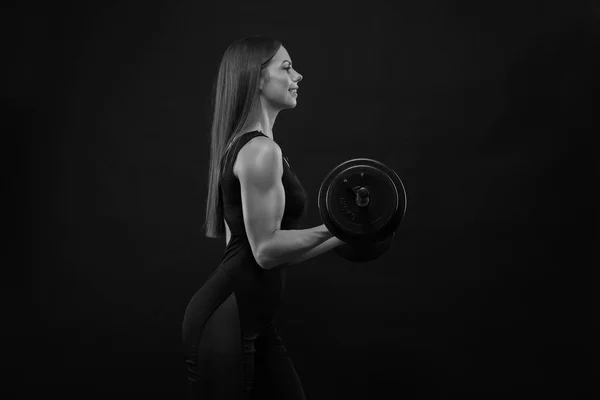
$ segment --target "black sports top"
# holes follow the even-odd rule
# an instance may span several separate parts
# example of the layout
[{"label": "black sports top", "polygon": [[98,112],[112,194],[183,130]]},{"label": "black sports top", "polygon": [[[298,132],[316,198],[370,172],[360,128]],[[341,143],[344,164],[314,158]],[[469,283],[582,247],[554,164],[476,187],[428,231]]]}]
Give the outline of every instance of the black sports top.
[{"label": "black sports top", "polygon": [[[233,165],[240,149],[248,142],[258,136],[267,136],[257,130],[241,135],[229,150],[231,152],[224,163],[220,180],[220,191],[224,217],[231,232],[231,238],[226,248],[218,269],[225,271],[233,280],[244,331],[258,333],[263,331],[273,320],[281,303],[285,280],[285,268],[274,268],[267,270],[260,267],[253,256],[247,236],[243,219],[240,184],[238,179],[233,173]],[[297,229],[299,221],[306,215],[308,205],[308,196],[283,155],[283,170],[282,181],[286,198],[284,212],[281,224],[281,230]]]}]

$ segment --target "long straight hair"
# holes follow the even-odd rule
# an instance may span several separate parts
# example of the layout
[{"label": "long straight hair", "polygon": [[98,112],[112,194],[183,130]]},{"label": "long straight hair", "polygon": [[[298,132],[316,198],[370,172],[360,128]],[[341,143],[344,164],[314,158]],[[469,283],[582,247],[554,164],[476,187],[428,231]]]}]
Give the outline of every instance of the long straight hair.
[{"label": "long straight hair", "polygon": [[222,237],[225,233],[225,228],[223,220],[223,206],[219,188],[219,183],[222,170],[224,157],[235,141],[257,122],[261,107],[259,95],[259,85],[261,77],[268,78],[264,68],[279,49],[282,43],[278,40],[261,35],[239,39],[232,43],[225,51],[221,61],[216,79],[213,83],[211,99],[212,117],[210,137],[210,154],[208,176],[208,190],[204,225],[206,237],[213,238]]}]

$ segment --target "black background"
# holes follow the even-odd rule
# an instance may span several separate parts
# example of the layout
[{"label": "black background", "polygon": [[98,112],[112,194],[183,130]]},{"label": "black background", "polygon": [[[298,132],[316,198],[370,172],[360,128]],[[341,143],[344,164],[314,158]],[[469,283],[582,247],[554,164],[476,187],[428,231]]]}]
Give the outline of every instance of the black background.
[{"label": "black background", "polygon": [[18,262],[6,263],[5,306],[15,321],[4,327],[9,377],[19,394],[35,390],[77,397],[127,393],[180,399],[186,381],[181,345],[181,323],[188,300],[220,261],[225,241],[204,238],[202,228],[207,188],[210,89],[224,49],[236,38],[262,33],[281,39],[302,76],[297,108],[280,112],[274,128],[275,137],[310,196],[310,210],[303,229],[321,224],[315,199],[322,179],[332,167],[350,158],[367,157],[382,161],[400,174],[408,193],[408,210],[391,248],[379,261],[355,265],[328,253],[290,269],[284,309],[279,321],[283,337],[310,399],[408,398],[412,399],[576,397],[587,390],[591,368],[590,265],[598,262],[595,187],[598,181],[595,140],[598,125],[599,7],[591,1],[515,2],[427,1],[361,4],[284,2],[148,2],[14,3],[2,12],[7,72],[3,99],[11,118],[6,119],[5,160],[9,160],[6,181],[26,187],[5,198],[16,211],[18,226],[28,244],[24,257],[10,239],[7,244],[26,264],[13,282],[8,276]]}]

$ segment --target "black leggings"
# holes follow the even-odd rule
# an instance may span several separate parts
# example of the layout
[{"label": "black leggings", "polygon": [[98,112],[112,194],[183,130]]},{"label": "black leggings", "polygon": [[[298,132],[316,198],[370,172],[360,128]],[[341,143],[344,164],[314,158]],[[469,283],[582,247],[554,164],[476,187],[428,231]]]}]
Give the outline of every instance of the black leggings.
[{"label": "black leggings", "polygon": [[[183,337],[188,374],[187,399],[260,400],[278,399],[305,400],[306,398],[299,378],[277,330],[276,324],[272,323],[259,334],[245,334],[241,326],[236,295],[231,289],[231,281],[225,278],[228,274],[218,271],[207,282],[191,299],[186,310],[183,326]],[[226,296],[213,313],[209,310],[211,302],[217,301]]]}]

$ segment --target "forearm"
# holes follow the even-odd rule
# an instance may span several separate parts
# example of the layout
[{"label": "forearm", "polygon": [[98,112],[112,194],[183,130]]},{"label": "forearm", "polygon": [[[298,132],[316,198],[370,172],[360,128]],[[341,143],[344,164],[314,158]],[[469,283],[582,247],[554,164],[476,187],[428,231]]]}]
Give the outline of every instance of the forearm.
[{"label": "forearm", "polygon": [[313,228],[301,230],[277,230],[270,239],[259,252],[258,262],[262,268],[268,269],[294,261],[298,259],[308,252],[315,251],[316,248],[323,245],[327,241],[334,237],[324,224]]},{"label": "forearm", "polygon": [[316,257],[337,247],[345,243],[335,236],[327,240],[321,244],[306,252],[302,254],[298,257],[280,266],[286,266],[298,264],[303,262],[309,259]]}]

